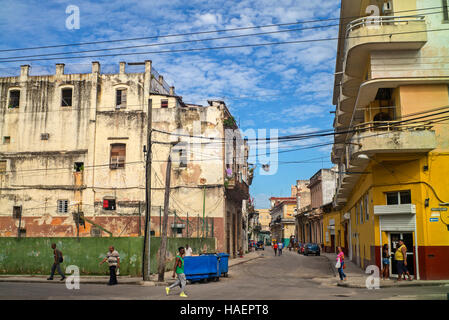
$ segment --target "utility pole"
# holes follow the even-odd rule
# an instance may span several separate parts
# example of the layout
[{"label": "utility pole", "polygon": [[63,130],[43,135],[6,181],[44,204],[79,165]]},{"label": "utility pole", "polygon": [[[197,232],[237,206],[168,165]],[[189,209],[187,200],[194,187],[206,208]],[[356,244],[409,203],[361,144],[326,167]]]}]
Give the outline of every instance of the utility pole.
[{"label": "utility pole", "polygon": [[145,228],[144,241],[143,264],[142,269],[143,281],[150,281],[150,241],[151,235],[150,228],[151,206],[151,177],[152,147],[151,135],[152,131],[152,100],[148,98],[147,132],[146,169],[146,197]]},{"label": "utility pole", "polygon": [[202,237],[205,238],[205,229],[204,231],[205,223],[205,209],[206,193],[206,188],[204,185],[203,192],[203,224]]},{"label": "utility pole", "polygon": [[167,165],[166,170],[165,192],[164,199],[164,211],[161,242],[159,254],[158,279],[160,282],[164,281],[165,266],[166,256],[167,234],[167,228],[169,209],[170,182],[171,172],[171,148],[170,148]]}]

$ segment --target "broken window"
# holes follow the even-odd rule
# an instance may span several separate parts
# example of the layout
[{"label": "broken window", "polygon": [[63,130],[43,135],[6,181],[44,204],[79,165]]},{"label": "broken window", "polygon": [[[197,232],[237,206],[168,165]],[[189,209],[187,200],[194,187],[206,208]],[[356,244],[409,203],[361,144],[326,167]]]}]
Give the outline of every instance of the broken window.
[{"label": "broken window", "polygon": [[161,108],[168,108],[168,100],[166,99],[162,99],[161,102]]},{"label": "broken window", "polygon": [[65,88],[61,90],[61,95],[62,97],[61,102],[61,106],[72,106],[72,88]]},{"label": "broken window", "polygon": [[10,144],[10,136],[4,136],[3,139],[3,144]]},{"label": "broken window", "polygon": [[0,160],[0,173],[5,173],[7,168],[7,161],[5,160]]},{"label": "broken window", "polygon": [[127,89],[117,89],[116,92],[116,108],[120,109],[121,108],[126,108],[127,104]]},{"label": "broken window", "polygon": [[57,212],[60,213],[68,213],[68,200],[58,200],[57,203]]},{"label": "broken window", "polygon": [[124,168],[125,164],[126,150],[126,144],[112,144],[111,146],[110,159],[110,168],[113,169],[120,168]]},{"label": "broken window", "polygon": [[84,163],[82,162],[75,162],[74,166],[74,170],[77,172],[80,172],[84,170]]},{"label": "broken window", "polygon": [[20,99],[20,90],[11,90],[9,93],[9,103],[8,107],[11,108],[17,108],[19,107]]},{"label": "broken window", "polygon": [[22,215],[22,206],[13,206],[13,218],[16,219],[20,219]]},{"label": "broken window", "polygon": [[116,200],[113,198],[104,198],[103,201],[103,209],[106,210],[116,210]]}]

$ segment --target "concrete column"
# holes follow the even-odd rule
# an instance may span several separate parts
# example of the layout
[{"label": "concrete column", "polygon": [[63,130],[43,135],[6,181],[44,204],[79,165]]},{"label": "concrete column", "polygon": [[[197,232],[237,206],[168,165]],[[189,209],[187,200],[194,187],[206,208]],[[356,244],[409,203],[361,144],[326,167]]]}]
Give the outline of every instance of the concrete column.
[{"label": "concrete column", "polygon": [[169,94],[173,96],[174,94],[175,96],[175,88],[176,87],[172,86],[170,88]]},{"label": "concrete column", "polygon": [[30,65],[21,65],[21,72],[20,77],[22,78],[26,78],[24,79],[28,78],[29,75]]},{"label": "concrete column", "polygon": [[119,65],[119,73],[121,74],[125,74],[125,72],[126,62],[120,62]]},{"label": "concrete column", "polygon": [[100,72],[100,63],[96,61],[92,62],[92,73],[95,74],[99,74]]},{"label": "concrete column", "polygon": [[56,64],[56,76],[58,77],[64,75],[64,70],[65,64],[61,63],[57,63],[59,64]]}]

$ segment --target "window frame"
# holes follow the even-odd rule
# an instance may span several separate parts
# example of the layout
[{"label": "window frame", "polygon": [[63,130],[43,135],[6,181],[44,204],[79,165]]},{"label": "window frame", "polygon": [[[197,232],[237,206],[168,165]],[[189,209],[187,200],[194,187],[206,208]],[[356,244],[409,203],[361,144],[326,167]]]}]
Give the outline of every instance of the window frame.
[{"label": "window frame", "polygon": [[[20,107],[21,91],[21,90],[17,88],[13,88],[8,91],[8,101],[7,105],[8,109],[16,109]],[[13,107],[11,107],[12,95],[12,93],[14,93],[17,92],[18,94],[17,105]]]},{"label": "window frame", "polygon": [[[385,195],[386,205],[397,205],[408,204],[412,204],[412,199],[411,190],[399,190],[401,191],[397,191],[385,192]],[[401,193],[404,193],[407,192],[409,193],[410,201],[410,203],[402,203],[401,200]],[[391,194],[396,194],[397,196],[397,204],[388,204],[388,195],[393,195]]]},{"label": "window frame", "polygon": [[[161,108],[168,108],[169,102],[169,100],[167,99],[161,99]],[[165,105],[166,102],[166,106],[162,106]]]},{"label": "window frame", "polygon": [[368,192],[366,195],[365,193],[364,200],[365,217],[365,221],[369,221],[369,197]]},{"label": "window frame", "polygon": [[[113,143],[111,144],[110,145],[110,153],[109,160],[110,158],[109,164],[110,162],[110,169],[123,169],[125,168],[126,158],[126,144],[124,143]],[[114,156],[115,157],[119,160],[117,161],[113,162],[113,154],[112,155],[113,149],[114,147],[118,147],[119,146],[123,146],[124,151],[123,160],[124,161],[120,162],[120,155],[118,155]]]},{"label": "window frame", "polygon": [[[72,107],[73,105],[73,88],[71,87],[62,87],[61,90],[61,107]],[[70,98],[70,104],[66,101],[65,101],[64,96],[64,91],[68,91],[69,89],[71,93]],[[67,103],[66,105],[63,103],[66,102]]]},{"label": "window frame", "polygon": [[0,159],[0,163],[3,164],[4,162],[4,172],[2,166],[1,164],[0,166],[0,174],[6,174],[8,170],[8,161],[3,159]]},{"label": "window frame", "polygon": [[[117,209],[117,203],[116,198],[110,197],[104,197],[102,203],[102,210],[111,211],[116,211]],[[108,201],[108,205],[106,208],[105,205],[105,201]],[[110,202],[113,201],[113,205],[111,206],[110,207]]]},{"label": "window frame", "polygon": [[3,136],[3,143],[4,145],[12,143],[11,142],[11,137],[9,136]]},{"label": "window frame", "polygon": [[[69,209],[69,200],[67,199],[58,199],[57,202],[57,210],[56,210],[58,214],[64,214],[68,213]],[[61,208],[61,202],[63,202]],[[63,211],[60,210],[62,207]]]},{"label": "window frame", "polygon": [[[128,88],[122,87],[115,89],[115,108],[118,109],[123,109],[127,108],[127,94]],[[120,103],[118,103],[118,97],[120,91]],[[125,94],[122,93],[124,92]]]}]

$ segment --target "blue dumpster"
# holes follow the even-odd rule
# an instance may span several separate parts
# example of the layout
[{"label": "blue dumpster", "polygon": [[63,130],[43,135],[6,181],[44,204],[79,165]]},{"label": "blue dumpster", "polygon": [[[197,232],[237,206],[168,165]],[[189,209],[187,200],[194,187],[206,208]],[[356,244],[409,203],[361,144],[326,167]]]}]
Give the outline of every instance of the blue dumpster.
[{"label": "blue dumpster", "polygon": [[186,279],[192,282],[208,279],[218,280],[219,276],[219,271],[218,256],[214,254],[205,254],[198,256],[189,256],[184,258],[184,270],[186,277]]},{"label": "blue dumpster", "polygon": [[229,254],[225,253],[218,253],[219,261],[219,275],[227,277],[228,275],[228,264]]}]

